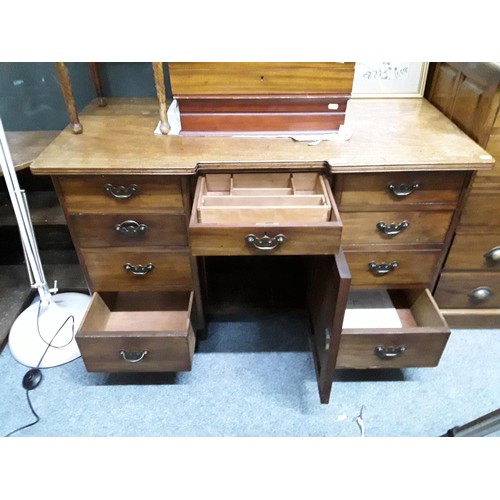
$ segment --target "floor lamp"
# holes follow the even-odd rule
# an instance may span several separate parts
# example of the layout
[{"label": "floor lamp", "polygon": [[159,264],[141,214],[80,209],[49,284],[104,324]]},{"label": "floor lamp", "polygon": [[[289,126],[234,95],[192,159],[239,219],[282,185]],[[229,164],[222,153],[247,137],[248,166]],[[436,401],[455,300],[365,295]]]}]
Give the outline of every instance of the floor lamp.
[{"label": "floor lamp", "polygon": [[1,119],[0,121],[0,163],[17,221],[29,277],[32,288],[37,290],[38,296],[16,319],[10,330],[8,344],[13,357],[23,365],[35,368],[46,368],[62,365],[81,356],[75,339],[76,333],[90,301],[90,296],[82,293],[57,293],[57,288],[49,289],[44,274],[32,224],[25,191],[20,188]]}]

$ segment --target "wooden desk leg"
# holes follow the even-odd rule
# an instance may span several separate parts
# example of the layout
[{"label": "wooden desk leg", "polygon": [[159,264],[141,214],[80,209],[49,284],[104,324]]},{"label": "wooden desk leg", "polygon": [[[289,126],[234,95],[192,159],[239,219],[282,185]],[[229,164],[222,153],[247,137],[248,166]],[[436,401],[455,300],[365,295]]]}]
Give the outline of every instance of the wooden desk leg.
[{"label": "wooden desk leg", "polygon": [[73,133],[78,134],[82,133],[83,129],[82,125],[80,123],[75,103],[68,71],[66,63],[60,62],[56,62],[55,65],[59,82],[61,86],[62,92],[73,129]]},{"label": "wooden desk leg", "polygon": [[152,64],[153,68],[155,83],[156,90],[159,103],[160,121],[160,130],[162,134],[167,135],[170,129],[168,124],[167,113],[167,105],[165,85],[164,79],[163,62],[153,62]]},{"label": "wooden desk leg", "polygon": [[94,62],[89,62],[88,64],[95,89],[97,98],[98,106],[103,107],[107,105],[107,102],[104,96],[100,76],[99,70],[98,63]]}]

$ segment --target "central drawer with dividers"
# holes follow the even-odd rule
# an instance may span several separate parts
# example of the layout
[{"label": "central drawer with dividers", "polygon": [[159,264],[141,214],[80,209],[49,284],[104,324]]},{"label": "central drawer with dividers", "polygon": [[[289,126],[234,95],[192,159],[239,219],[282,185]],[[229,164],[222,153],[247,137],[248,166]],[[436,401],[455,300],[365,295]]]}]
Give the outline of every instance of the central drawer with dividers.
[{"label": "central drawer with dividers", "polygon": [[[450,330],[428,289],[417,289],[413,290],[391,290],[387,292],[387,301],[383,298],[381,305],[378,295],[375,302],[371,291],[351,291],[345,316],[336,365],[338,369],[400,368],[407,367],[428,367],[437,366],[449,338]],[[366,303],[367,296],[370,303]]]},{"label": "central drawer with dividers", "polygon": [[329,186],[323,176],[317,173],[268,173],[264,174],[250,173],[234,174],[208,174],[198,179],[189,228],[189,237],[193,255],[257,255],[268,254],[291,255],[335,254],[339,252],[342,229],[342,223]]},{"label": "central drawer with dividers", "polygon": [[110,372],[173,372],[191,370],[195,344],[195,337],[191,321],[193,298],[193,292],[133,293],[123,292],[119,293],[95,293],[75,337],[87,371]]}]

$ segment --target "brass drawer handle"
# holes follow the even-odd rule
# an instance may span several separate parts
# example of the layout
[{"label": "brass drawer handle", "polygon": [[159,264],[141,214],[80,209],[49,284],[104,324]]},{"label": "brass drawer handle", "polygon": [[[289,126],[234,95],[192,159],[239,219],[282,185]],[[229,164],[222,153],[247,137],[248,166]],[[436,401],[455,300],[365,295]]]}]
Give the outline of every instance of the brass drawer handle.
[{"label": "brass drawer handle", "polygon": [[391,359],[401,355],[406,351],[406,345],[402,345],[397,347],[390,347],[378,346],[375,348],[375,352],[378,357],[382,359]]},{"label": "brass drawer handle", "polygon": [[121,235],[132,238],[135,238],[144,235],[148,227],[146,224],[141,224],[135,221],[131,220],[126,220],[114,226],[115,230]]},{"label": "brass drawer handle", "polygon": [[124,361],[131,363],[135,363],[139,362],[144,359],[147,354],[148,354],[148,350],[144,350],[135,352],[130,352],[122,350],[121,349],[120,354]]},{"label": "brass drawer handle", "polygon": [[375,264],[377,263],[373,261],[368,264],[368,268],[374,275],[378,276],[382,276],[387,274],[395,270],[398,266],[398,262],[394,261],[389,264],[383,263],[379,264]]},{"label": "brass drawer handle", "polygon": [[410,225],[408,221],[405,220],[398,224],[394,223],[386,224],[382,221],[377,223],[376,227],[379,232],[385,235],[390,236],[394,236],[399,234],[406,229]]},{"label": "brass drawer handle", "polygon": [[116,199],[128,199],[130,198],[139,192],[139,187],[135,184],[131,184],[127,187],[123,186],[114,186],[111,184],[106,184],[104,187],[105,192],[112,197]]},{"label": "brass drawer handle", "polygon": [[470,292],[468,295],[471,300],[478,303],[483,302],[489,299],[493,295],[493,291],[488,287],[478,287]]},{"label": "brass drawer handle", "polygon": [[394,184],[390,184],[387,186],[390,192],[395,196],[399,198],[405,198],[411,194],[420,187],[418,183],[413,183],[412,185],[400,184],[398,185]]},{"label": "brass drawer handle", "polygon": [[492,248],[487,252],[484,255],[484,257],[488,263],[495,264],[496,264],[500,263],[500,246],[499,246]]},{"label": "brass drawer handle", "polygon": [[151,263],[149,263],[145,266],[141,265],[135,266],[129,263],[127,263],[122,267],[134,275],[138,276],[142,276],[147,274],[153,270],[155,266]]},{"label": "brass drawer handle", "polygon": [[253,234],[248,234],[245,238],[246,243],[251,246],[258,250],[263,251],[271,251],[277,248],[285,242],[286,238],[284,234],[279,234],[274,237],[269,237],[266,232],[263,237],[259,238]]}]

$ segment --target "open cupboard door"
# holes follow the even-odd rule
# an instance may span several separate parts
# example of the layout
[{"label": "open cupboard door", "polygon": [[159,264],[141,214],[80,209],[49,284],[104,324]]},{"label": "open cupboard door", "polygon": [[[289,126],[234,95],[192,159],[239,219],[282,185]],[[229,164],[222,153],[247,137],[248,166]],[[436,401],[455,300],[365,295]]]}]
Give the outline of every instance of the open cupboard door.
[{"label": "open cupboard door", "polygon": [[307,299],[311,320],[312,331],[311,340],[311,345],[316,372],[321,404],[328,404],[330,395],[339,347],[345,310],[347,303],[351,280],[350,272],[343,251],[335,255],[315,256],[310,256],[308,274],[309,282]]}]

